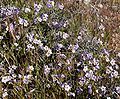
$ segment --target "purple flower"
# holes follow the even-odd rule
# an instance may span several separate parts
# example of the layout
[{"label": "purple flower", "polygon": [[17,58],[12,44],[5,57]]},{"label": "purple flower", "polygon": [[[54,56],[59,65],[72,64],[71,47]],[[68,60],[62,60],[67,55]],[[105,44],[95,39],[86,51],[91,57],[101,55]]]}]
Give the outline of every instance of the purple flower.
[{"label": "purple flower", "polygon": [[54,7],[55,2],[52,0],[48,0],[47,5],[48,8]]},{"label": "purple flower", "polygon": [[88,93],[91,94],[92,94],[92,85],[89,85],[88,88]]},{"label": "purple flower", "polygon": [[92,59],[93,58],[93,54],[92,53],[88,53],[87,56],[88,59]]}]

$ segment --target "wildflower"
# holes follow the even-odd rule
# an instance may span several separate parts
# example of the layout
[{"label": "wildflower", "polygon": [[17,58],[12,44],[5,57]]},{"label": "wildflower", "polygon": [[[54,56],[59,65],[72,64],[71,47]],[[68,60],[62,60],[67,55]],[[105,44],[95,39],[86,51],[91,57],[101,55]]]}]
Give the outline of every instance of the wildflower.
[{"label": "wildflower", "polygon": [[54,7],[55,3],[53,0],[48,0],[47,5],[48,8]]},{"label": "wildflower", "polygon": [[109,56],[109,52],[105,49],[103,49],[105,54],[108,56]]},{"label": "wildflower", "polygon": [[110,62],[110,63],[112,66],[115,65],[115,60],[113,58]]},{"label": "wildflower", "polygon": [[24,75],[23,82],[25,84],[27,84],[32,81],[30,80],[32,77],[33,76],[29,74],[25,76]]},{"label": "wildflower", "polygon": [[35,44],[40,44],[42,42],[40,40],[34,39],[33,42]]},{"label": "wildflower", "polygon": [[34,69],[34,67],[32,66],[28,66],[28,71],[33,71]]},{"label": "wildflower", "polygon": [[65,82],[62,86],[65,90],[66,91],[68,92],[68,90],[69,92],[72,87],[66,83]]},{"label": "wildflower", "polygon": [[113,77],[117,78],[118,76],[118,72],[114,70],[111,74],[111,77]]},{"label": "wildflower", "polygon": [[104,33],[103,34],[102,32],[101,37],[104,37]]},{"label": "wildflower", "polygon": [[35,18],[38,20],[36,21],[42,22],[42,18],[40,17]]},{"label": "wildflower", "polygon": [[48,17],[48,14],[42,14],[42,21],[47,21]]},{"label": "wildflower", "polygon": [[92,59],[93,58],[93,54],[92,53],[88,53],[87,56],[88,59]]},{"label": "wildflower", "polygon": [[80,36],[78,36],[78,40],[82,40],[82,37]]},{"label": "wildflower", "polygon": [[106,62],[109,62],[110,61],[108,56],[105,56]]},{"label": "wildflower", "polygon": [[49,49],[48,46],[45,46],[44,49],[45,50],[47,51]]},{"label": "wildflower", "polygon": [[84,2],[86,5],[90,3],[91,0],[84,0]]},{"label": "wildflower", "polygon": [[14,43],[14,44],[17,48],[18,44],[18,43]]},{"label": "wildflower", "polygon": [[96,93],[98,93],[99,92],[97,88]]},{"label": "wildflower", "polygon": [[2,77],[2,82],[5,83],[6,83],[12,79],[12,77],[10,76],[6,76]]},{"label": "wildflower", "polygon": [[120,57],[120,53],[118,53],[117,56]]},{"label": "wildflower", "polygon": [[12,34],[14,30],[14,26],[11,22],[9,26],[9,30]]},{"label": "wildflower", "polygon": [[74,54],[75,52],[79,47],[79,45],[77,44],[73,46],[72,51]]},{"label": "wildflower", "polygon": [[63,27],[66,27],[68,25],[68,21],[65,21],[63,25]]},{"label": "wildflower", "polygon": [[75,93],[71,92],[70,93],[69,91],[68,96],[72,96],[75,97]]},{"label": "wildflower", "polygon": [[115,88],[117,92],[118,93],[120,94],[120,87],[118,86]]},{"label": "wildflower", "polygon": [[26,8],[24,9],[25,13],[27,13],[31,11],[31,9],[30,8]]},{"label": "wildflower", "polygon": [[18,19],[19,23],[20,24],[26,26],[24,27],[28,26],[28,21],[19,17],[19,21]]},{"label": "wildflower", "polygon": [[27,47],[27,49],[35,49],[34,45],[33,47],[32,44],[28,44]]},{"label": "wildflower", "polygon": [[106,92],[106,88],[107,87],[103,86],[101,87],[101,91]]},{"label": "wildflower", "polygon": [[8,94],[7,91],[6,93],[5,91],[2,95],[3,99],[4,98],[9,95]]},{"label": "wildflower", "polygon": [[107,99],[112,99],[109,97],[107,97]]},{"label": "wildflower", "polygon": [[103,8],[103,5],[102,4],[98,4],[98,7]]},{"label": "wildflower", "polygon": [[66,33],[63,33],[63,38],[66,39],[70,36]]},{"label": "wildflower", "polygon": [[33,33],[29,35],[27,33],[27,37],[31,43],[34,39],[34,33]]},{"label": "wildflower", "polygon": [[20,78],[21,80],[22,76],[21,74],[20,74],[18,74],[18,78]]},{"label": "wildflower", "polygon": [[46,56],[48,57],[52,54],[52,50],[50,48],[49,49],[47,45],[46,47],[45,45],[44,50],[47,51]]},{"label": "wildflower", "polygon": [[110,74],[112,72],[110,68],[108,67],[107,66],[106,73],[106,74]]},{"label": "wildflower", "polygon": [[99,37],[98,42],[98,43],[102,45],[103,43],[100,39]]},{"label": "wildflower", "polygon": [[49,48],[46,54],[47,58],[48,57],[52,54],[52,50],[50,49]]},{"label": "wildflower", "polygon": [[92,93],[92,85],[89,85],[88,87],[88,91],[91,95]]},{"label": "wildflower", "polygon": [[30,93],[34,92],[35,90],[36,89],[32,89],[31,91],[30,89]]},{"label": "wildflower", "polygon": [[40,10],[43,6],[40,4],[36,4],[35,2],[34,6],[34,10],[37,12],[41,11]]},{"label": "wildflower", "polygon": [[84,66],[83,71],[86,72],[88,71],[88,66]]},{"label": "wildflower", "polygon": [[85,74],[85,78],[86,77],[91,79],[93,76],[93,71],[91,70]]},{"label": "wildflower", "polygon": [[58,4],[58,8],[62,10],[63,8],[64,10],[64,5],[59,3]]},{"label": "wildflower", "polygon": [[94,65],[99,65],[99,60],[96,60],[94,57],[93,62]]},{"label": "wildflower", "polygon": [[105,28],[102,23],[99,27],[100,31],[101,29],[104,30],[105,30]]},{"label": "wildflower", "polygon": [[48,75],[50,73],[50,69],[46,64],[44,67],[44,71],[45,75]]},{"label": "wildflower", "polygon": [[59,48],[60,50],[63,46],[63,45],[58,43],[59,44],[57,44]]},{"label": "wildflower", "polygon": [[18,35],[16,35],[17,40],[21,39],[20,38],[20,36]]}]

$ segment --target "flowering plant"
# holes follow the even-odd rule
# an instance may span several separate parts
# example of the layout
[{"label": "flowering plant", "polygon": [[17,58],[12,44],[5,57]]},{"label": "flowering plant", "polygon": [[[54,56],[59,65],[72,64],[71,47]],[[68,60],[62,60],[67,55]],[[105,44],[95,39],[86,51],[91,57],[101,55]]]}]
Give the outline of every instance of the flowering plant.
[{"label": "flowering plant", "polygon": [[[113,50],[109,50],[107,47],[107,34],[98,35],[99,33],[95,35],[94,29],[92,31],[92,26],[88,26],[91,22],[85,18],[82,17],[87,8],[89,8],[95,12],[97,10],[90,4],[90,0],[85,0],[82,6],[84,6],[84,9],[79,8],[78,4],[76,2],[76,8],[73,7],[68,10],[64,8],[64,5],[59,2],[56,2],[52,0],[44,1],[46,0],[39,0],[35,2],[31,1],[29,2],[21,0],[20,1],[11,3],[10,5],[6,5],[3,1],[0,11],[1,11],[0,24],[0,72],[0,92],[1,98],[10,98],[21,99],[25,98],[30,99],[38,98],[39,99],[47,99],[45,98],[54,99],[62,99],[66,98],[81,99],[92,98],[98,99],[103,97],[109,99],[116,98],[120,97],[120,69],[119,65],[120,53]],[[104,32],[105,28],[102,24],[98,27],[97,27],[100,32]]]}]

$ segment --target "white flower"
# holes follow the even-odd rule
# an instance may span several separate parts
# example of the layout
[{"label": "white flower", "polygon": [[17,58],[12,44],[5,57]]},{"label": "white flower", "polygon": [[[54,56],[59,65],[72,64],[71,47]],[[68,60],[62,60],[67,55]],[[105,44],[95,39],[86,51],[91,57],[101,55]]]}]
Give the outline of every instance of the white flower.
[{"label": "white flower", "polygon": [[115,60],[113,58],[110,62],[110,63],[112,66],[115,65]]},{"label": "white flower", "polygon": [[32,81],[30,80],[32,77],[33,76],[29,74],[25,76],[24,75],[23,82],[25,84],[27,84]]},{"label": "white flower", "polygon": [[120,53],[116,54],[119,56],[117,57],[120,57]]},{"label": "white flower", "polygon": [[63,33],[63,38],[66,39],[70,36],[66,33]]},{"label": "white flower", "polygon": [[18,44],[18,43],[14,43],[14,44],[17,48]]},{"label": "white flower", "polygon": [[49,49],[48,46],[45,46],[44,49],[46,51]]},{"label": "white flower", "polygon": [[37,12],[41,11],[40,10],[43,6],[40,4],[36,4],[35,2],[34,7],[35,11]]},{"label": "white flower", "polygon": [[110,61],[108,56],[107,55],[105,56],[106,62],[109,62]]},{"label": "white flower", "polygon": [[84,0],[84,2],[86,5],[90,3],[91,0]]},{"label": "white flower", "polygon": [[113,68],[111,66],[107,66],[106,73],[109,74],[113,71]]},{"label": "white flower", "polygon": [[41,42],[40,40],[34,39],[33,43],[38,44],[42,43]]},{"label": "white flower", "polygon": [[62,10],[64,7],[64,5],[59,3],[58,6],[58,8]]},{"label": "white flower", "polygon": [[107,99],[112,99],[109,97],[107,97]]},{"label": "white flower", "polygon": [[102,4],[98,4],[98,7],[103,8],[103,5]]},{"label": "white flower", "polygon": [[117,94],[118,92],[120,95],[120,87],[116,87]]},{"label": "white flower", "polygon": [[64,45],[57,43],[59,44],[57,44],[59,48],[62,48],[63,46]]},{"label": "white flower", "polygon": [[91,70],[85,74],[86,77],[92,79],[93,77],[93,71]]},{"label": "white flower", "polygon": [[100,39],[99,37],[98,42],[98,43],[102,45],[103,43]]},{"label": "white flower", "polygon": [[103,34],[102,32],[101,37],[104,37],[104,33]]},{"label": "white flower", "polygon": [[97,88],[96,93],[98,93],[99,92]]},{"label": "white flower", "polygon": [[27,47],[29,49],[35,49],[34,45],[33,47],[32,44],[28,44]]},{"label": "white flower", "polygon": [[12,68],[15,70],[17,67],[18,66],[12,65]]},{"label": "white flower", "polygon": [[26,26],[28,26],[28,21],[26,20],[24,20],[24,26],[28,27]]},{"label": "white flower", "polygon": [[65,82],[62,86],[65,90],[66,91],[68,92],[69,90],[70,92],[71,86],[66,83]]},{"label": "white flower", "polygon": [[102,86],[101,89],[101,91],[105,92],[106,91],[106,87]]},{"label": "white flower", "polygon": [[69,91],[68,96],[72,96],[75,97],[75,93],[70,92]]},{"label": "white flower", "polygon": [[21,74],[20,74],[18,74],[18,78],[20,78],[21,80],[22,76]]},{"label": "white flower", "polygon": [[101,29],[104,30],[105,30],[105,28],[102,23],[99,27],[100,31]]},{"label": "white flower", "polygon": [[17,40],[21,39],[20,38],[20,36],[18,35],[16,35]]},{"label": "white flower", "polygon": [[24,9],[25,13],[27,13],[31,11],[31,9],[30,8],[26,8]]},{"label": "white flower", "polygon": [[34,67],[32,66],[28,66],[28,72],[29,70],[32,71],[34,70]]},{"label": "white flower", "polygon": [[46,54],[47,58],[48,57],[52,54],[52,50],[50,49],[49,48]]},{"label": "white flower", "polygon": [[19,17],[19,21],[18,19],[19,23],[20,24],[26,26],[24,27],[28,26],[28,21]]},{"label": "white flower", "polygon": [[79,47],[79,45],[77,44],[75,45],[73,45],[72,47],[72,51],[74,54]]},{"label": "white flower", "polygon": [[48,14],[44,14],[43,13],[42,18],[43,21],[47,21],[48,17]]},{"label": "white flower", "polygon": [[42,18],[41,17],[37,17],[37,20],[40,22],[42,22]]},{"label": "white flower", "polygon": [[12,79],[12,77],[10,76],[6,76],[2,77],[2,82],[5,83],[6,83]]},{"label": "white flower", "polygon": [[6,93],[5,91],[2,95],[3,99],[4,98],[9,95],[8,94],[7,91]]},{"label": "white flower", "polygon": [[83,69],[84,72],[88,71],[88,66],[85,66]]},{"label": "white flower", "polygon": [[115,77],[116,79],[118,76],[118,72],[114,70],[115,71],[111,73],[111,77]]},{"label": "white flower", "polygon": [[46,64],[44,67],[44,71],[45,75],[48,75],[50,73],[50,69]]}]

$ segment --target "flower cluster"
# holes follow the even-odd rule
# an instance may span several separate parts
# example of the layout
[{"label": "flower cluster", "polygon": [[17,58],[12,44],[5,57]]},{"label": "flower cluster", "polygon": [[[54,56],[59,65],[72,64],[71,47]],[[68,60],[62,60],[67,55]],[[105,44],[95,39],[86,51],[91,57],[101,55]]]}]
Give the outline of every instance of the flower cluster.
[{"label": "flower cluster", "polygon": [[[104,98],[111,99],[115,98],[120,97],[120,52],[109,50],[106,42],[107,38],[107,34],[104,33],[106,29],[103,23],[97,22],[97,29],[95,33],[93,26],[88,26],[92,21],[91,17],[87,19],[87,13],[86,8],[88,11],[88,13],[94,13],[97,20],[98,20],[100,16],[96,13],[100,7],[101,9],[103,4],[99,4],[97,8],[92,5],[91,0],[84,0],[83,5],[81,2],[81,6],[85,5],[84,6],[84,10],[80,9],[66,10],[63,4],[59,2],[55,2],[54,0],[41,0],[38,2],[33,0],[28,3],[28,1],[22,2],[16,2],[10,5],[3,4],[0,10],[1,14],[0,25],[0,72],[0,98],[8,98],[23,99],[21,98],[31,99],[35,98],[42,99],[46,98],[51,99],[56,98],[65,99],[63,98],[72,99],[91,99]],[[82,17],[85,13],[85,19]],[[98,31],[97,35],[94,34]]]}]

